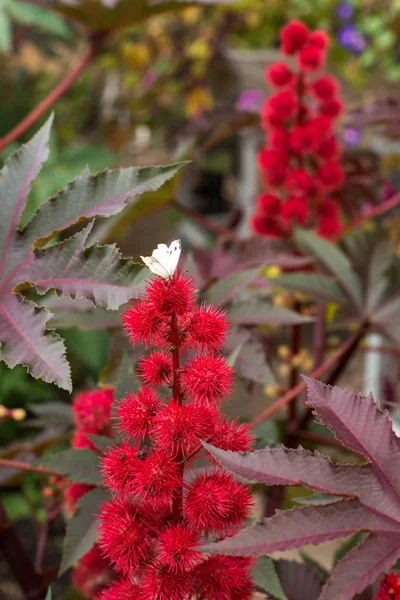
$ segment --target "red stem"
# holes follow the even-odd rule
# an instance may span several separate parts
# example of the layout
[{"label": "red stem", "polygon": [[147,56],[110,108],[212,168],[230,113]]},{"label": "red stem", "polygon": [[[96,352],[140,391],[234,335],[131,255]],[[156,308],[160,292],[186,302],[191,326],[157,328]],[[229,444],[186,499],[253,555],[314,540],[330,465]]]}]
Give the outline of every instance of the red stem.
[{"label": "red stem", "polygon": [[175,200],[172,201],[172,206],[190,218],[198,223],[205,228],[215,233],[223,236],[234,241],[239,242],[244,241],[239,235],[232,231],[226,228],[215,223],[200,213],[199,213],[191,208],[182,204]]},{"label": "red stem", "polygon": [[56,87],[18,124],[7,134],[2,138],[0,138],[0,152],[2,151],[30,128],[41,117],[46,113],[49,109],[71,86],[88,66],[99,51],[106,34],[105,33],[94,34],[91,40],[91,47],[76,67],[62,79]]},{"label": "red stem", "polygon": [[325,303],[321,302],[318,304],[317,315],[317,319],[314,332],[313,345],[313,365],[314,369],[318,367],[322,364],[324,358],[325,346]]},{"label": "red stem", "polygon": [[0,466],[8,467],[13,468],[20,470],[25,470],[33,472],[48,474],[53,475],[57,474],[55,472],[40,466],[34,466],[28,463],[25,463],[20,461],[16,461],[8,459],[0,458]]},{"label": "red stem", "polygon": [[[301,325],[294,325],[292,328],[291,355],[292,360],[298,353],[300,348],[301,332]],[[288,422],[289,431],[295,427],[297,419],[297,412],[296,399],[289,406],[289,424]],[[289,384],[288,386],[290,390],[295,387],[297,383],[298,379],[298,370],[296,367],[292,366],[289,378]],[[299,310],[299,305],[297,302],[294,309],[297,313]]]},{"label": "red stem", "polygon": [[321,444],[329,446],[334,447],[344,448],[342,444],[338,440],[334,438],[330,438],[326,436],[307,431],[299,430],[295,430],[294,433],[297,438],[314,443]]},{"label": "red stem", "polygon": [[360,226],[364,221],[381,215],[391,210],[400,204],[400,193],[397,193],[386,201],[370,210],[367,214],[361,216],[351,222],[346,226],[346,231]]},{"label": "red stem", "polygon": [[[255,417],[248,424],[250,428],[254,428],[280,410],[287,404],[292,401],[302,392],[306,389],[306,385],[304,381],[301,381],[298,385],[291,389],[278,400]],[[363,334],[365,329],[365,325],[363,322],[357,331],[344,343],[340,346],[336,353],[317,368],[312,371],[309,377],[318,378],[332,367],[353,348],[356,340],[358,341]]]},{"label": "red stem", "polygon": [[[174,315],[171,319],[170,348],[172,355],[173,380],[172,385],[173,402],[177,403],[180,407],[182,404],[182,395],[180,377],[179,335],[177,325]],[[180,473],[179,474],[181,481],[180,489],[174,497],[173,502],[173,521],[178,522],[182,516],[183,494],[183,486],[184,470],[183,457],[181,452],[179,452],[176,458]]]}]

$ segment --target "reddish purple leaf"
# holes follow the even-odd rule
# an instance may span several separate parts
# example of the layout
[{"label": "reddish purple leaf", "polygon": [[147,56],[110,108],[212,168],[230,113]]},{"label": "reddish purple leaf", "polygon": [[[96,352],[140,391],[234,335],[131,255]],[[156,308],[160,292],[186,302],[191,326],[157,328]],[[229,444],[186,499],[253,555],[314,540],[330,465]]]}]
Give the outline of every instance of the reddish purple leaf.
[{"label": "reddish purple leaf", "polygon": [[312,453],[301,447],[294,449],[288,449],[282,446],[278,448],[267,448],[244,454],[240,454],[215,448],[209,444],[204,443],[205,447],[222,466],[249,482],[258,482],[270,485],[300,485],[324,493],[348,496],[353,495],[362,497],[365,504],[373,506],[381,502],[382,489],[376,479],[370,465],[359,466],[355,465],[333,465],[329,458],[317,452]]},{"label": "reddish purple leaf", "polygon": [[301,563],[294,561],[279,560],[275,564],[276,570],[280,580],[283,589],[288,599],[289,600],[318,600],[322,585],[319,577],[314,567],[307,563]]},{"label": "reddish purple leaf", "polygon": [[0,358],[6,362],[8,366],[12,368],[18,364],[25,364],[34,377],[40,378],[48,382],[56,382],[61,387],[67,390],[71,389],[69,365],[65,358],[65,347],[62,339],[51,330],[45,331],[47,322],[51,317],[51,313],[44,308],[38,308],[33,304],[14,294],[8,294],[1,297],[0,308],[0,339],[2,343],[0,350]]},{"label": "reddish purple leaf", "polygon": [[321,506],[310,506],[283,511],[279,511],[273,516],[253,526],[243,530],[237,535],[219,542],[204,544],[200,551],[239,556],[258,556],[284,550],[299,548],[306,544],[317,544],[351,535],[358,531],[372,531],[400,536],[400,522],[395,522],[387,516],[372,511],[362,505],[357,499],[340,501]]},{"label": "reddish purple leaf", "polygon": [[201,288],[210,281],[227,277],[237,272],[264,265],[276,265],[284,269],[298,269],[313,263],[311,258],[295,256],[289,244],[280,240],[268,240],[256,237],[226,246],[221,243],[211,250],[199,249],[195,250],[193,257],[200,279],[199,284]]},{"label": "reddish purple leaf", "polygon": [[44,125],[28,143],[23,146],[8,159],[1,171],[0,186],[0,286],[12,271],[19,263],[21,259],[20,253],[21,245],[20,237],[16,233],[31,187],[49,153],[48,144],[53,117],[51,116]]},{"label": "reddish purple leaf", "polygon": [[371,534],[357,546],[348,552],[335,568],[334,573],[328,580],[318,600],[347,600],[354,597],[354,595],[364,590],[366,586],[372,583],[383,573],[389,570],[400,556],[400,540],[398,534],[388,535]]},{"label": "reddish purple leaf", "polygon": [[146,272],[144,268],[122,258],[114,246],[86,247],[88,229],[61,243],[33,251],[34,245],[44,247],[48,238],[83,218],[106,217],[115,214],[123,209],[127,200],[146,191],[155,190],[174,175],[183,163],[162,167],[135,168],[123,169],[91,175],[87,170],[41,207],[23,231],[17,230],[32,183],[48,155],[48,144],[51,122],[51,117],[37,134],[8,159],[1,172],[0,181],[0,358],[12,367],[19,363],[27,366],[32,375],[71,390],[71,381],[63,341],[51,330],[46,331],[46,324],[52,314],[17,295],[25,288],[34,285],[40,295],[53,288],[60,294],[68,294],[74,298],[85,297],[101,307],[115,309],[136,295],[143,283]]},{"label": "reddish purple leaf", "polygon": [[398,471],[400,441],[394,433],[387,413],[379,410],[372,398],[329,387],[305,376],[308,389],[308,402],[320,422],[329,427],[347,448],[363,457],[368,465],[333,465],[319,454],[309,454],[304,450],[270,449],[238,455],[206,445],[220,464],[246,480],[258,481],[269,484],[300,484],[325,493],[355,496],[351,499],[277,512],[273,517],[242,531],[235,536],[216,543],[209,543],[202,547],[202,551],[236,555],[261,555],[296,548],[308,543],[316,544],[362,532],[369,532],[362,543],[350,551],[337,566],[321,593],[320,600],[351,600],[373,582],[383,572],[389,570],[400,556],[400,478]]},{"label": "reddish purple leaf", "polygon": [[400,454],[400,439],[393,433],[392,424],[387,413],[379,410],[371,395],[366,397],[335,387],[330,387],[308,377],[304,377],[308,391],[307,404],[312,406],[320,422],[330,428],[341,443],[354,452],[358,453],[371,463],[373,469],[384,486],[384,492],[382,496],[382,505],[385,504],[385,511],[400,518],[400,473],[398,467],[398,462]]},{"label": "reddish purple leaf", "polygon": [[43,294],[50,289],[55,289],[57,293],[70,295],[73,299],[84,298],[92,301],[95,305],[115,310],[132,298],[137,295],[144,285],[144,281],[148,273],[142,266],[122,258],[115,245],[86,247],[87,239],[93,225],[89,225],[78,234],[62,242],[42,250],[38,250],[31,254],[30,259],[18,273],[18,279],[10,282],[10,291],[19,281],[28,281],[35,286],[39,294]]}]

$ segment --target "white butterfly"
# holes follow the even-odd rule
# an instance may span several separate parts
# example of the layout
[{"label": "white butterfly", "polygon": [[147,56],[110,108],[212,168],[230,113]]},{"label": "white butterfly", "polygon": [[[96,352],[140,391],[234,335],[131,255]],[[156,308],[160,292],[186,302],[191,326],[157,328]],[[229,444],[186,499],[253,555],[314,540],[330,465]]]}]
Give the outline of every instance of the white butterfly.
[{"label": "white butterfly", "polygon": [[141,256],[142,260],[153,273],[166,279],[168,279],[173,276],[176,270],[181,252],[181,240],[174,240],[169,247],[165,244],[158,244],[157,248],[152,253],[152,257],[145,257]]}]

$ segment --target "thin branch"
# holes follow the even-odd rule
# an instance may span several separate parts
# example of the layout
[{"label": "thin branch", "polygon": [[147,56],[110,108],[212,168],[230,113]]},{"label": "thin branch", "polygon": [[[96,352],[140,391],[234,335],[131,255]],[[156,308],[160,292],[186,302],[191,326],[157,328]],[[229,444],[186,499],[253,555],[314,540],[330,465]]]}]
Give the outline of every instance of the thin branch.
[{"label": "thin branch", "polygon": [[91,47],[76,67],[62,79],[56,87],[18,124],[7,134],[2,138],[0,138],[0,152],[12,143],[23,134],[54,105],[57,100],[66,92],[88,66],[99,51],[106,34],[102,33],[93,35],[91,42]]},{"label": "thin branch", "polygon": [[297,438],[314,443],[321,444],[334,447],[339,447],[343,449],[343,446],[337,439],[328,437],[323,435],[307,431],[299,430],[295,430],[294,433]]},{"label": "thin branch", "polygon": [[318,368],[322,363],[324,359],[325,345],[325,302],[319,302],[317,309],[317,320],[315,325],[313,341],[313,369]]},{"label": "thin branch", "polygon": [[[301,393],[306,389],[306,385],[304,381],[301,381],[298,385],[291,389],[279,399],[251,420],[248,424],[250,428],[253,428],[269,418],[284,407],[287,404],[292,401]],[[313,370],[309,377],[317,378],[321,377],[324,373],[330,369],[340,361],[342,357],[346,355],[353,346],[357,338],[357,340],[364,334],[366,325],[362,323],[357,331],[343,344],[339,348],[335,354],[328,359],[319,367]]]},{"label": "thin branch", "polygon": [[207,229],[217,234],[225,236],[227,238],[237,242],[241,242],[242,238],[234,232],[224,227],[219,225],[191,208],[182,204],[175,200],[174,199],[170,205]]},{"label": "thin branch", "polygon": [[58,474],[50,470],[43,467],[31,465],[31,464],[19,461],[16,461],[9,459],[0,458],[0,466],[8,467],[13,468],[19,470],[23,470],[40,473],[49,474],[51,475]]},{"label": "thin branch", "polygon": [[[301,333],[301,325],[294,325],[292,328],[291,353],[292,360],[298,353],[300,349]],[[289,418],[288,427],[289,431],[295,428],[297,419],[297,411],[296,398],[289,405]],[[288,388],[291,389],[297,385],[299,372],[296,366],[292,365],[289,377],[289,381]],[[294,311],[299,312],[299,303],[295,303]]]},{"label": "thin branch", "polygon": [[369,219],[371,219],[381,215],[391,210],[400,204],[400,193],[395,194],[395,195],[379,205],[373,208],[367,213],[350,222],[346,227],[346,230],[348,230],[359,227],[362,223]]}]

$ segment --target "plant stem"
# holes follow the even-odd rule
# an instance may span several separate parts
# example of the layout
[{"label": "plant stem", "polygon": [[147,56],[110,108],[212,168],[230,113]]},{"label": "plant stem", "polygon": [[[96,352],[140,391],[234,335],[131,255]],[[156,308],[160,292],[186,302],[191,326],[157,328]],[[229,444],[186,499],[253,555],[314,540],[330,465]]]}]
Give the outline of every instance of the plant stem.
[{"label": "plant stem", "polygon": [[379,205],[370,210],[369,212],[354,220],[349,223],[346,227],[347,231],[354,228],[358,227],[364,222],[369,219],[371,219],[381,215],[391,210],[400,204],[400,193],[395,194],[395,195]]},{"label": "plant stem", "polygon": [[[173,380],[172,385],[173,402],[177,403],[180,407],[182,404],[182,395],[180,377],[180,367],[179,344],[179,335],[175,315],[171,319],[170,347],[172,355]],[[179,490],[173,500],[173,518],[174,522],[178,522],[182,518],[183,490],[184,466],[182,453],[180,451],[175,458],[178,465],[181,484]]]},{"label": "plant stem", "polygon": [[76,67],[62,79],[54,89],[18,124],[7,134],[2,138],[0,138],[0,152],[2,151],[30,128],[41,117],[46,113],[49,109],[71,86],[80,76],[89,65],[98,52],[106,35],[105,33],[97,33],[92,36],[91,41],[91,46],[89,50],[84,56]]},{"label": "plant stem", "polygon": [[[342,359],[343,356],[347,356],[348,351],[356,346],[365,332],[366,324],[362,323],[354,334],[347,341],[342,344],[334,355],[329,358],[321,365],[312,371],[309,377],[318,378],[331,368]],[[287,404],[292,401],[302,392],[306,389],[306,385],[304,381],[293,388],[289,390],[279,399],[251,420],[248,425],[252,429],[273,415],[280,410]]]},{"label": "plant stem", "polygon": [[301,430],[295,430],[294,433],[297,438],[314,443],[326,445],[328,446],[344,448],[342,444],[338,440],[334,438],[330,438],[326,436],[307,431]]},{"label": "plant stem", "polygon": [[8,520],[2,503],[0,501],[0,548],[15,578],[23,591],[25,600],[44,600],[47,585],[42,576],[36,573],[30,560],[19,540],[14,530]]},{"label": "plant stem", "polygon": [[[291,360],[298,354],[300,348],[301,332],[301,325],[294,325],[292,328],[291,353]],[[288,427],[290,432],[296,425],[297,417],[297,411],[296,398],[289,405],[288,410],[289,414],[289,418]],[[289,377],[289,381],[288,388],[291,389],[296,386],[298,379],[298,370],[295,366],[291,366],[291,371]],[[299,303],[296,303],[294,309],[297,313],[299,310]]]},{"label": "plant stem", "polygon": [[325,344],[325,303],[319,302],[317,310],[317,319],[314,332],[313,343],[313,367],[314,369],[320,366],[324,360]]},{"label": "plant stem", "polygon": [[34,466],[28,463],[25,463],[20,461],[16,461],[9,459],[0,458],[0,466],[8,467],[13,468],[20,470],[25,470],[33,472],[48,474],[53,475],[57,474],[55,472],[40,466]]},{"label": "plant stem", "polygon": [[201,225],[206,229],[215,233],[223,236],[234,241],[239,242],[244,241],[241,237],[234,232],[224,227],[219,225],[206,217],[200,213],[189,207],[182,204],[176,200],[172,200],[171,206],[187,216]]}]

